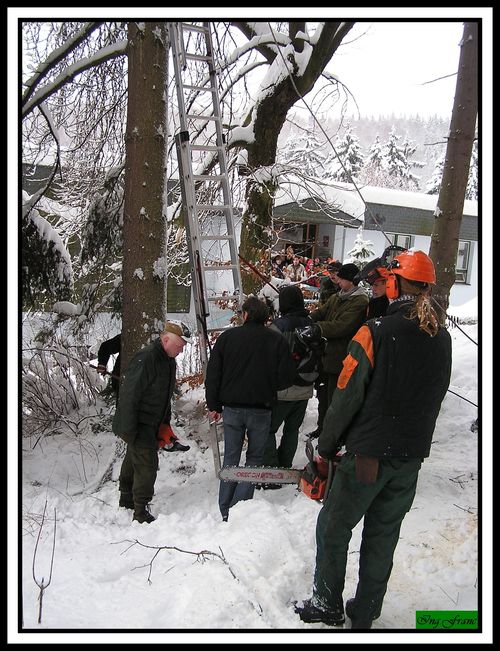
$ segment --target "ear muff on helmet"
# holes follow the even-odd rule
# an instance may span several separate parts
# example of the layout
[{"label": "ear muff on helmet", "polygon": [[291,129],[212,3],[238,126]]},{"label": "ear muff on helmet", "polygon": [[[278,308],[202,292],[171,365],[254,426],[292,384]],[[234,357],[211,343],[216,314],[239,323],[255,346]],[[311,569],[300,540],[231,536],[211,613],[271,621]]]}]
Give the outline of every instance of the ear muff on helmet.
[{"label": "ear muff on helmet", "polygon": [[399,286],[397,276],[393,273],[389,273],[387,277],[386,284],[386,295],[389,300],[393,300],[397,298],[399,294]]}]

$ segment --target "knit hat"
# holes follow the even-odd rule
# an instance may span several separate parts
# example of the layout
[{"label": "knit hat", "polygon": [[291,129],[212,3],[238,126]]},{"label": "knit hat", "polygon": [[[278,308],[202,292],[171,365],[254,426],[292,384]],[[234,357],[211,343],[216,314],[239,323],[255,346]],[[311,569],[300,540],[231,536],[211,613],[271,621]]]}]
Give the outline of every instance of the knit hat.
[{"label": "knit hat", "polygon": [[191,333],[189,329],[183,322],[177,321],[166,321],[162,334],[169,333],[175,334],[182,338],[186,342],[191,341]]},{"label": "knit hat", "polygon": [[355,278],[359,272],[359,268],[353,263],[348,263],[342,265],[336,274],[339,278],[353,282]]},{"label": "knit hat", "polygon": [[281,314],[285,314],[297,311],[304,310],[304,298],[302,292],[298,286],[294,285],[287,285],[280,288],[279,295],[279,310]]}]

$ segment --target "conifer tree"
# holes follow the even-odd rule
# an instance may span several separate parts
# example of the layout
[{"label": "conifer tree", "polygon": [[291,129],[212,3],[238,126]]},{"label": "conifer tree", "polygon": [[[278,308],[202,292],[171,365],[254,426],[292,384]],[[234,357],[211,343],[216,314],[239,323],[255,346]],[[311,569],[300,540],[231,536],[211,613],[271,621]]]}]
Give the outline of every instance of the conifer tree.
[{"label": "conifer tree", "polygon": [[336,152],[332,152],[325,164],[325,176],[328,180],[337,181],[348,183],[357,177],[363,166],[364,160],[361,150],[359,139],[356,135],[352,133],[352,128],[349,124],[343,137],[337,139],[335,146]]}]

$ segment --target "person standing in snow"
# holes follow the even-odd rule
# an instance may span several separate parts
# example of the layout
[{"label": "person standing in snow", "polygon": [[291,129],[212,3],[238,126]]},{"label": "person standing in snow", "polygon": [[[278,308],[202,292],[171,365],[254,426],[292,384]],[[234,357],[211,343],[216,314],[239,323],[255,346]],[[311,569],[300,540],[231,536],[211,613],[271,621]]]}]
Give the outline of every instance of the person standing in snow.
[{"label": "person standing in snow", "polygon": [[[242,305],[243,325],[223,331],[219,336],[211,352],[206,371],[205,386],[208,411],[213,421],[218,421],[223,413],[224,443],[223,467],[239,464],[246,434],[248,441],[246,456],[246,466],[261,465],[268,438],[271,421],[271,410],[278,391],[292,385],[295,375],[295,367],[287,341],[281,334],[272,330],[265,325],[269,316],[269,308],[255,296],[249,296]],[[253,499],[254,489],[253,484],[221,481],[219,491],[219,508],[224,522],[228,519],[229,509],[241,500]]]},{"label": "person standing in snow", "polygon": [[[158,435],[165,430],[169,439],[171,411],[171,402],[176,380],[176,366],[175,357],[183,351],[186,342],[190,341],[190,332],[185,324],[167,321],[159,338],[139,351],[131,360],[122,380],[119,399],[112,426],[113,432],[127,443],[127,450],[121,466],[119,481],[120,495],[119,506],[134,510],[133,519],[141,523],[151,523],[156,519],[150,512],[148,506],[153,497],[158,467],[158,450],[164,442],[159,440]],[[172,451],[177,444],[184,451],[190,449],[177,441],[168,441]]]},{"label": "person standing in snow", "polygon": [[117,335],[101,343],[101,344],[98,350],[98,364],[97,369],[98,373],[105,375],[107,372],[107,365],[111,356],[117,354],[111,374],[110,386],[116,397],[116,402],[118,401],[119,393],[119,383],[121,359],[120,360],[121,346],[121,333]]},{"label": "person standing in snow", "polygon": [[353,262],[341,265],[336,274],[340,290],[329,298],[326,303],[311,313],[311,318],[327,341],[325,352],[322,361],[323,372],[325,379],[323,390],[318,392],[318,428],[308,436],[316,439],[321,433],[325,414],[337,384],[338,377],[342,368],[342,363],[350,340],[364,321],[368,302],[368,296],[365,289],[358,287],[357,277],[359,269]]},{"label": "person standing in snow", "polygon": [[312,597],[294,608],[303,621],[340,625],[345,621],[343,597],[348,550],[353,528],[364,518],[360,550],[358,583],[355,596],[346,602],[345,612],[351,620],[351,629],[370,629],[373,621],[380,615],[402,522],[413,502],[421,463],[429,454],[436,421],[450,381],[452,356],[451,337],[439,322],[427,296],[430,286],[435,283],[435,270],[431,260],[423,251],[409,250],[397,256],[389,266],[386,290],[390,302],[386,316],[368,321],[353,337],[318,441],[318,451],[322,458],[332,459],[344,444],[346,452],[336,470],[331,489],[318,517],[316,528],[317,551]]},{"label": "person standing in snow", "polygon": [[[307,384],[295,377],[295,384],[278,392],[277,401],[272,407],[270,431],[267,445],[262,463],[264,466],[291,467],[298,443],[298,434],[306,412],[308,401],[312,396],[313,390],[313,383]],[[313,324],[305,307],[303,294],[299,287],[294,285],[281,287],[279,295],[279,305],[280,317],[274,320],[270,327],[280,333],[292,333],[295,329]],[[283,432],[279,446],[276,445],[276,433],[283,423]],[[282,487],[278,484],[269,484],[270,485],[263,488]]]}]

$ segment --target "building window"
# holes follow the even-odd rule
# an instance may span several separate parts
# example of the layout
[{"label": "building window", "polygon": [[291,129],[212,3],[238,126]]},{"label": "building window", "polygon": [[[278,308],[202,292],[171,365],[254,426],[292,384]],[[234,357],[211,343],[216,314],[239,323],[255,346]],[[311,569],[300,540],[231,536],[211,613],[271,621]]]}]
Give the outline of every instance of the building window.
[{"label": "building window", "polygon": [[456,283],[460,283],[465,284],[468,282],[469,268],[471,245],[471,241],[459,241],[457,256],[456,267]]},{"label": "building window", "polygon": [[187,286],[179,284],[175,276],[178,274],[184,276],[188,272],[190,267],[188,263],[184,263],[173,268],[172,273],[167,279],[167,313],[189,313],[190,309],[191,291],[191,285]]},{"label": "building window", "polygon": [[410,249],[413,245],[414,241],[412,235],[404,234],[391,233],[387,233],[387,235],[393,245],[401,246],[406,249]]}]

